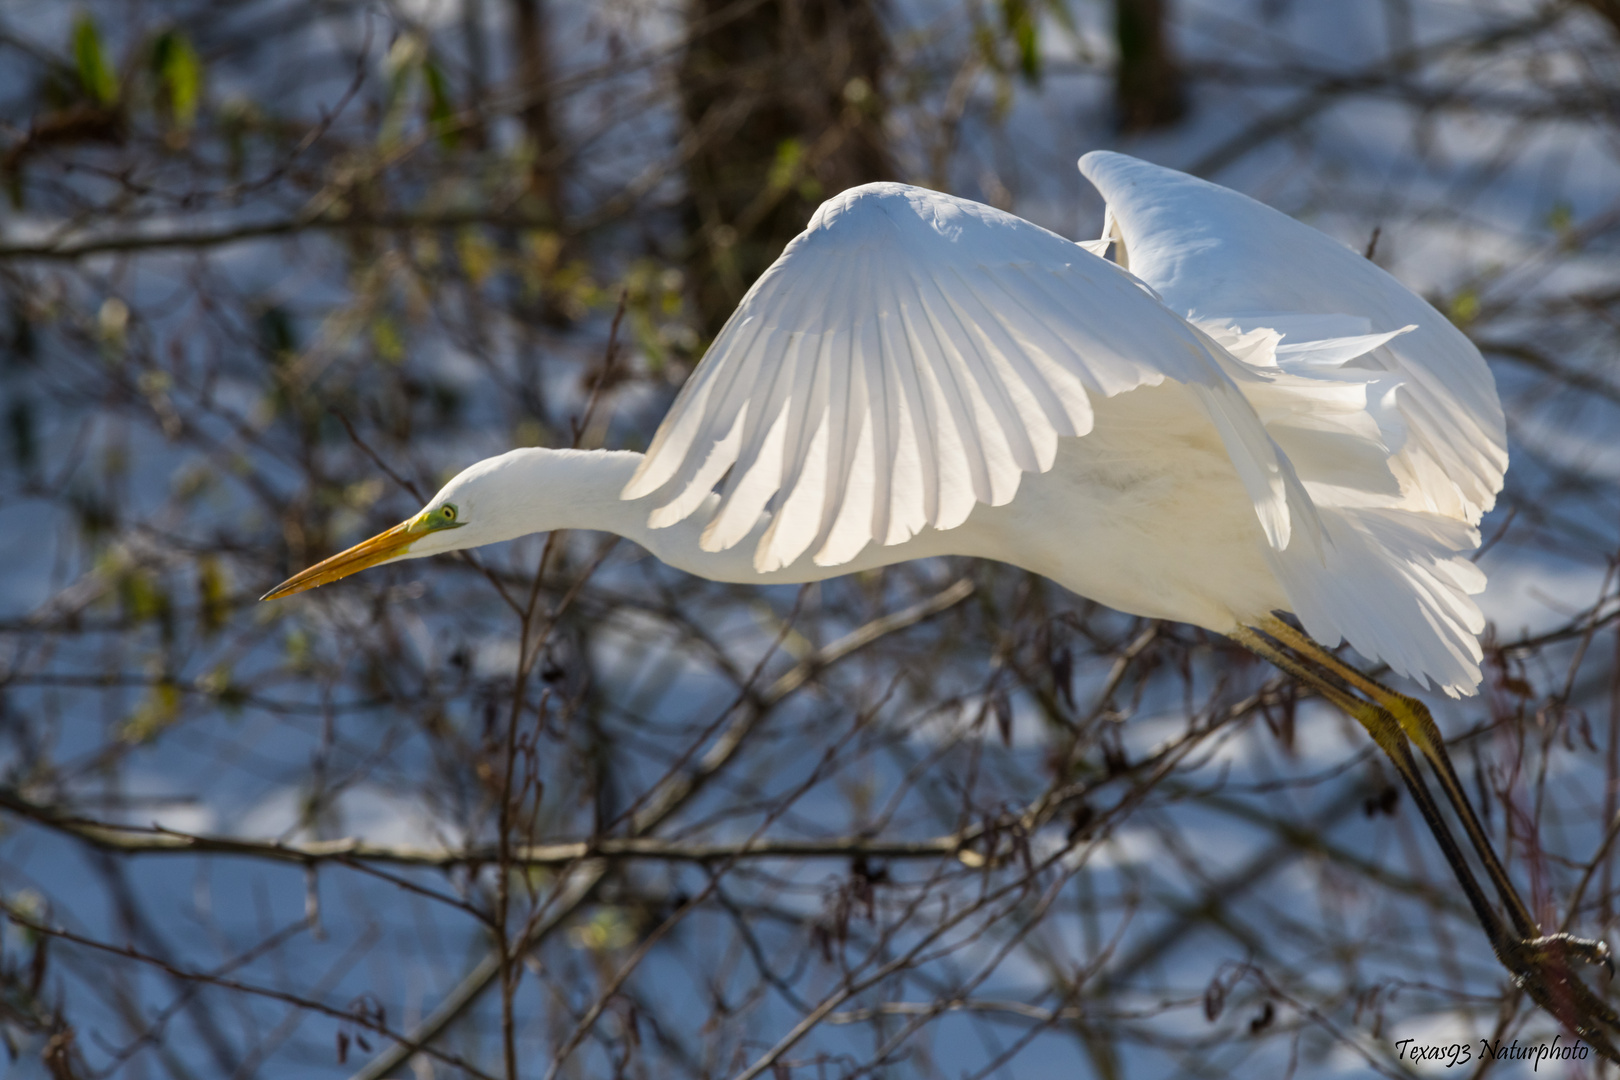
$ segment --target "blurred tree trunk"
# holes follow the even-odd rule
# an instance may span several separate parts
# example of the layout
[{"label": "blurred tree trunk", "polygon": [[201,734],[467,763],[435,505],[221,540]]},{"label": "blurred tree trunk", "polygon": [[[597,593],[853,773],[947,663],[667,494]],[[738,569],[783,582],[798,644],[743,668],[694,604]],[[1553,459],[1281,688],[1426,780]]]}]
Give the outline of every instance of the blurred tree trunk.
[{"label": "blurred tree trunk", "polygon": [[894,176],[884,132],[883,75],[891,57],[882,21],[884,0],[689,0],[690,41],[677,74],[687,132],[694,148],[686,167],[689,191],[686,213],[690,246],[688,267],[700,319],[707,333],[716,333],[745,290],[805,225],[819,201],[849,187]]},{"label": "blurred tree trunk", "polygon": [[[567,304],[555,288],[554,272],[577,257],[574,246],[569,242],[562,193],[562,148],[555,113],[554,74],[545,0],[512,0],[513,63],[520,94],[517,114],[523,126],[532,160],[529,171],[529,193],[534,209],[556,234],[556,241],[535,267],[542,281],[538,305],[534,312],[543,323],[556,328],[566,327],[573,320]],[[535,416],[544,416],[544,396],[536,367],[531,384]],[[525,323],[525,354],[534,355]],[[529,252],[519,258],[532,259],[535,253]],[[515,237],[508,237],[508,243],[515,243]]]},{"label": "blurred tree trunk", "polygon": [[543,0],[510,0],[513,14],[514,66],[522,99],[518,112],[535,157],[531,169],[531,191],[539,203],[542,212],[560,224],[559,143],[553,112],[549,44]]},{"label": "blurred tree trunk", "polygon": [[1182,117],[1186,108],[1186,98],[1179,64],[1170,41],[1170,0],[1115,0],[1115,29],[1119,57],[1116,72],[1116,116],[1119,129],[1124,132],[1140,132],[1170,125]]}]

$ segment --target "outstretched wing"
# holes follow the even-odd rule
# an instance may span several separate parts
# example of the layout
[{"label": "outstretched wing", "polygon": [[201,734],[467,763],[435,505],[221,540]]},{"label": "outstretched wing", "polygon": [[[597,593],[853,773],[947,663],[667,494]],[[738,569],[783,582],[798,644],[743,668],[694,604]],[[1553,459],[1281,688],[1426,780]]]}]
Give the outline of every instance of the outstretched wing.
[{"label": "outstretched wing", "polygon": [[1248,197],[1188,175],[1112,152],[1096,151],[1082,157],[1080,168],[1109,204],[1105,235],[1121,242],[1117,259],[1160,294],[1170,309],[1205,320],[1224,320],[1245,331],[1265,326],[1285,333],[1279,359],[1297,338],[1324,338],[1414,327],[1355,362],[1361,366],[1390,372],[1402,383],[1394,396],[1407,436],[1389,463],[1415,507],[1475,524],[1494,504],[1508,461],[1503,413],[1491,374],[1475,346],[1440,313],[1370,261],[1318,231]]},{"label": "outstretched wing", "polygon": [[676,400],[623,497],[659,496],[651,526],[664,527],[691,515],[723,478],[720,501],[701,538],[705,550],[724,550],[748,535],[766,509],[774,516],[755,553],[755,567],[763,572],[789,565],[809,549],[820,566],[846,563],[870,543],[897,544],[925,527],[952,529],[979,503],[1002,505],[1013,498],[1023,474],[1051,468],[1060,436],[1083,436],[1092,428],[1091,394],[1112,395],[1168,379],[1193,385],[1211,414],[1273,545],[1281,550],[1303,520],[1313,522],[1308,498],[1247,402],[1216,361],[1221,347],[1161,304],[1136,278],[1071,241],[990,207],[901,184],[875,184],[849,190],[819,207],[808,227],[752,287]]}]

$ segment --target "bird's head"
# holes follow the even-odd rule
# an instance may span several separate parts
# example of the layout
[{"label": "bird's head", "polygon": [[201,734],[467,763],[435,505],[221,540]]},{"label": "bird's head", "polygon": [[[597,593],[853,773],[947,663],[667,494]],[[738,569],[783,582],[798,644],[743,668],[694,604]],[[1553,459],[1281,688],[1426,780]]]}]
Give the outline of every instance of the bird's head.
[{"label": "bird's head", "polygon": [[320,586],[374,566],[484,545],[512,538],[534,529],[515,524],[511,511],[514,484],[521,482],[516,474],[530,457],[551,452],[530,449],[516,451],[476,463],[455,476],[416,514],[397,525],[296,574],[264,595],[261,600],[278,599]]}]

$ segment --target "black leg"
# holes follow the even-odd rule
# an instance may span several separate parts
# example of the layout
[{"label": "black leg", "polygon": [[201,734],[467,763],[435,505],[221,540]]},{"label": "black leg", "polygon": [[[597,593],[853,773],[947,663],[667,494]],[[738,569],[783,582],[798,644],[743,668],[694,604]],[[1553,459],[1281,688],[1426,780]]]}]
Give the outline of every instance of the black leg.
[{"label": "black leg", "polygon": [[[1434,836],[1499,960],[1513,975],[1516,983],[1541,1007],[1586,1039],[1601,1056],[1620,1064],[1620,1054],[1608,1034],[1620,1031],[1620,1016],[1576,975],[1571,961],[1602,964],[1612,970],[1607,943],[1558,934],[1542,936],[1490,843],[1463,789],[1431,715],[1420,702],[1385,687],[1352,668],[1305,635],[1275,618],[1263,622],[1264,635],[1249,627],[1240,627],[1231,635],[1243,645],[1311,688],[1359,722],[1392,761]],[[1428,761],[1507,910],[1511,931],[1493,908],[1431,794],[1408,744],[1409,738]]]},{"label": "black leg", "polygon": [[1305,657],[1332,671],[1388,711],[1433,769],[1445,796],[1462,823],[1520,938],[1537,937],[1538,927],[1490,843],[1444,747],[1443,737],[1426,707],[1421,702],[1387,688],[1350,667],[1307,636],[1275,617],[1262,623],[1265,632]]},{"label": "black leg", "polygon": [[1246,628],[1234,636],[1245,646],[1313,689],[1360,723],[1392,762],[1445,856],[1499,959],[1506,963],[1514,937],[1508,933],[1480,887],[1421,775],[1400,726],[1388,712],[1354,697],[1295,656],[1289,654],[1258,634]]}]

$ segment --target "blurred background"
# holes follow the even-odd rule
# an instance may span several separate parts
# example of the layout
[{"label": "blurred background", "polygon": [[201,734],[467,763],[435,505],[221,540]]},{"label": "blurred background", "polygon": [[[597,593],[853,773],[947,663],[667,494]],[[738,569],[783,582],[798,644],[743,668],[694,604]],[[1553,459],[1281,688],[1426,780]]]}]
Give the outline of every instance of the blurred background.
[{"label": "blurred background", "polygon": [[[1102,205],[1073,164],[1083,151],[1109,146],[1240,189],[1332,234],[1425,295],[1484,350],[1504,394],[1514,464],[1484,531],[1487,681],[1477,698],[1433,702],[1468,786],[1545,927],[1614,938],[1620,776],[1620,3],[1584,0],[0,0],[0,1075],[8,1077],[1195,1077],[1532,1076],[1529,1064],[1481,1060],[1479,1039],[1535,1043],[1557,1033],[1499,968],[1419,817],[1360,731],[1218,637],[1116,614],[1006,565],[935,559],[801,587],[745,588],[695,581],[602,534],[539,535],[465,556],[403,563],[273,605],[255,599],[290,573],[402,519],[465,464],[520,445],[639,448],[735,303],[822,199],[863,181],[897,179],[992,203],[1078,240],[1100,233]],[[1467,1064],[1413,1063],[1400,1040],[1471,1047]],[[1610,1076],[1590,1057],[1551,1075]]]}]

